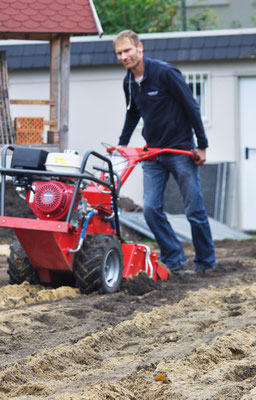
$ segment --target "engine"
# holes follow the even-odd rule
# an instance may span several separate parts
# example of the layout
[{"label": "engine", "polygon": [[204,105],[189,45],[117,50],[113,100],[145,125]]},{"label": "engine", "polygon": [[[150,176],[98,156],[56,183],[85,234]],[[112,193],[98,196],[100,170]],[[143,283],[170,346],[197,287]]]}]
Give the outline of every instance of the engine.
[{"label": "engine", "polygon": [[[33,212],[39,219],[48,220],[65,220],[69,209],[74,191],[74,186],[58,181],[42,182],[44,181],[34,181],[31,186],[31,188],[26,195],[26,199],[30,207]],[[77,202],[81,199],[81,194],[78,198]]]}]

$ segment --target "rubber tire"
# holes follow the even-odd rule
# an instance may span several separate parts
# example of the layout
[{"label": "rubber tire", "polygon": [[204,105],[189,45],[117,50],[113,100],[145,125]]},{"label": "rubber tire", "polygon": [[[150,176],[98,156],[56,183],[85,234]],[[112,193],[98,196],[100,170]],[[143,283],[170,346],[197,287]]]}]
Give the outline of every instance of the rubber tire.
[{"label": "rubber tire", "polygon": [[[82,293],[87,294],[92,292],[98,290],[102,293],[113,293],[119,290],[123,275],[123,254],[121,249],[121,245],[117,237],[107,234],[99,233],[88,235],[85,239],[82,247],[78,253],[74,262],[74,273],[76,281],[76,285]],[[106,269],[106,264],[107,260],[111,268],[110,270]],[[112,276],[114,280],[108,282],[108,278],[111,278]],[[110,276],[105,276],[109,273],[110,271]]]},{"label": "rubber tire", "polygon": [[40,283],[37,271],[33,268],[23,248],[16,238],[10,247],[10,254],[7,260],[8,266],[7,272],[9,275],[9,284],[20,284],[27,280],[31,284],[36,284]]}]

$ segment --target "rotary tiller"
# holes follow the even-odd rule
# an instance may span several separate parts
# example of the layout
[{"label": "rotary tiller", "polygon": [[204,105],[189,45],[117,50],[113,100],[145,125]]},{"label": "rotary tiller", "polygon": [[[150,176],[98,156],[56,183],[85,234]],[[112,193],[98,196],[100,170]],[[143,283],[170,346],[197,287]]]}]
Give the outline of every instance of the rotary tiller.
[{"label": "rotary tiller", "polygon": [[[20,284],[25,281],[32,283],[47,283],[59,284],[63,279],[67,282],[73,281],[82,292],[87,294],[95,290],[99,290],[104,293],[113,293],[119,289],[122,278],[128,279],[142,271],[146,273],[153,279],[167,279],[168,271],[158,263],[157,253],[153,252],[145,245],[125,241],[122,237],[119,220],[118,201],[120,189],[138,162],[145,160],[153,160],[161,153],[181,153],[195,158],[195,154],[191,151],[171,149],[112,147],[107,148],[107,157],[93,151],[88,151],[82,159],[77,153],[68,150],[63,153],[49,153],[45,150],[21,146],[5,145],[2,150],[1,183],[1,207],[0,226],[13,229],[16,238],[10,247],[10,254],[8,258],[8,272],[11,284]],[[21,197],[26,201],[33,213],[33,218],[24,218],[5,215],[6,176],[11,177],[12,183]],[[89,158],[101,164],[92,166],[89,173]],[[6,165],[10,157],[10,168]]]}]

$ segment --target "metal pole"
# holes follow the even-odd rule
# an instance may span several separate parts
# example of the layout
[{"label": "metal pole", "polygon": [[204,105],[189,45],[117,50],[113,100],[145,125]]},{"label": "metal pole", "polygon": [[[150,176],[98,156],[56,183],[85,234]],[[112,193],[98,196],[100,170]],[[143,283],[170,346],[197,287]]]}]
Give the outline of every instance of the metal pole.
[{"label": "metal pole", "polygon": [[187,30],[186,12],[186,0],[181,0],[182,16],[182,30],[185,31]]}]

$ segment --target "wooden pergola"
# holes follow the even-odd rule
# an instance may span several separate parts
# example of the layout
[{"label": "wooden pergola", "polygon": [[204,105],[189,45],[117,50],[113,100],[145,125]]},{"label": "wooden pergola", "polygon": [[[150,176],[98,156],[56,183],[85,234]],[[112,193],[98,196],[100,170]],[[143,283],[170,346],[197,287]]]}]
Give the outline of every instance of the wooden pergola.
[{"label": "wooden pergola", "polygon": [[74,35],[95,34],[102,35],[102,29],[92,0],[15,0],[1,0],[0,5],[0,39],[42,40],[50,42],[50,89],[49,100],[11,100],[11,104],[43,104],[49,105],[50,109],[50,130],[59,132],[59,147],[61,151],[67,148],[68,143],[69,109],[69,86],[70,64],[70,36]]}]

